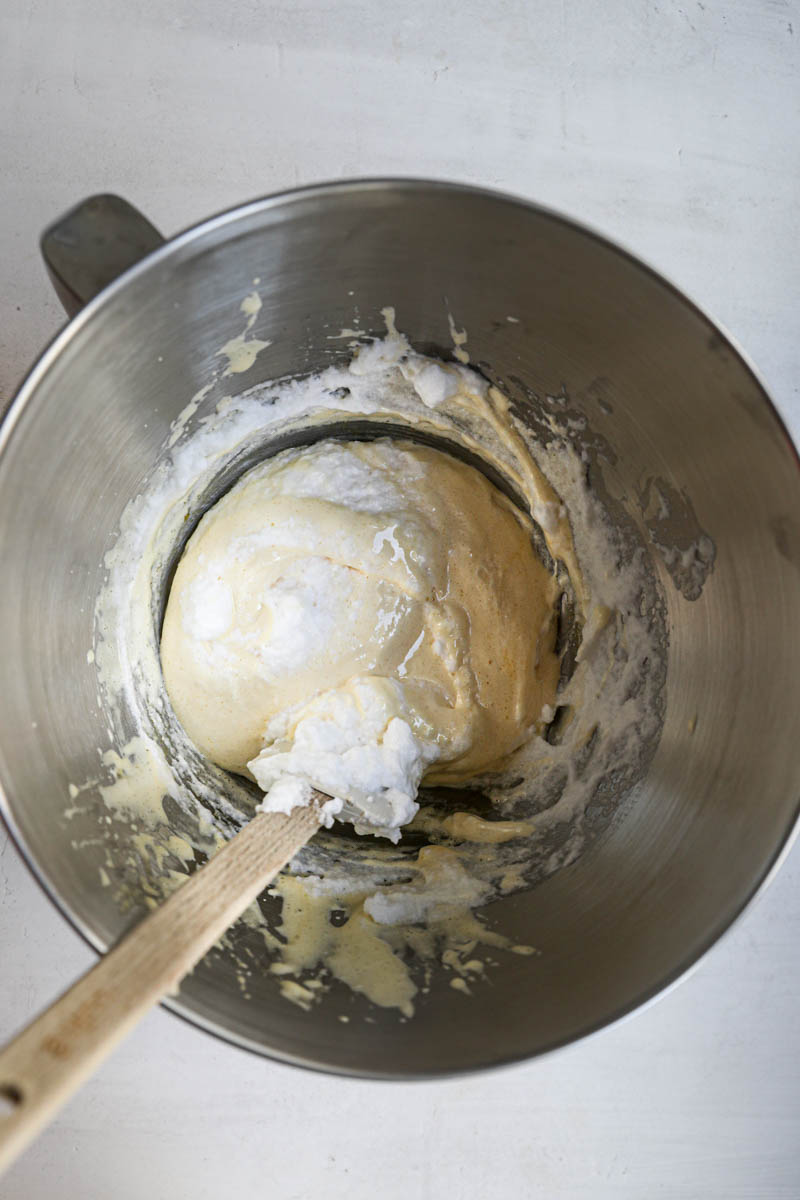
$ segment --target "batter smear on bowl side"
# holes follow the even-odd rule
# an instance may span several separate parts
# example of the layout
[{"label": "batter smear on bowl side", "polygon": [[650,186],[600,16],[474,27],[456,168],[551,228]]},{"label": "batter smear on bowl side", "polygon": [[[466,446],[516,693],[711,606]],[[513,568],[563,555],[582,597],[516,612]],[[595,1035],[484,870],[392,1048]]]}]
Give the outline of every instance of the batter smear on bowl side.
[{"label": "batter smear on bowl side", "polygon": [[223,948],[245,997],[266,966],[286,1000],[309,1009],[326,997],[339,1007],[354,992],[407,1018],[441,981],[463,996],[483,984],[502,955],[536,952],[496,929],[489,902],[531,886],[571,862],[605,829],[646,768],[661,729],[665,634],[663,604],[641,536],[589,486],[592,440],[560,401],[546,407],[537,426],[518,424],[506,393],[470,367],[462,333],[456,362],[416,354],[385,309],[387,336],[358,344],[351,360],[308,377],[265,383],[234,397],[222,366],[179,416],[141,493],[129,504],[106,560],[107,579],[96,608],[95,663],[110,740],[96,778],[70,788],[70,804],[99,803],[107,831],[102,880],[123,907],[158,902],[260,806],[285,811],[306,801],[312,785],[332,796],[325,828],[299,853],[264,900],[228,933]]}]

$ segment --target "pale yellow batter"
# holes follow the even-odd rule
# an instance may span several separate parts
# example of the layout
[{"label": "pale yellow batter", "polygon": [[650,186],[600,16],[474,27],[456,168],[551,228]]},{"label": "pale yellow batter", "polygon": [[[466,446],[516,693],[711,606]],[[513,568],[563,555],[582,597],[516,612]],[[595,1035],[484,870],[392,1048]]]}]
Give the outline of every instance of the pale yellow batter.
[{"label": "pale yellow batter", "polygon": [[303,800],[297,784],[314,786],[357,807],[365,825],[390,834],[414,815],[418,782],[456,783],[493,768],[530,736],[555,697],[559,664],[554,652],[556,583],[535,553],[524,518],[480,472],[443,452],[408,442],[383,439],[371,442],[331,442],[284,452],[249,473],[204,516],[188,544],[174,578],[164,621],[161,650],[164,679],[177,716],[198,748],[217,764],[254,777],[268,794],[265,807],[286,808]]}]

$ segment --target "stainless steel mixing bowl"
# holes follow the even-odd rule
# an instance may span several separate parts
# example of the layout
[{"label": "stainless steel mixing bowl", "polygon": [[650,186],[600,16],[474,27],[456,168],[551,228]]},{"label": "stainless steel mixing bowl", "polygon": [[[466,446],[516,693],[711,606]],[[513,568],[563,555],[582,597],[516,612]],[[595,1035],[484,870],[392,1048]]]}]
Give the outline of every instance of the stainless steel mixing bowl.
[{"label": "stainless steel mixing bowl", "polygon": [[[267,975],[244,996],[223,957],[206,959],[169,1008],[242,1045],[291,1062],[364,1075],[415,1076],[475,1068],[530,1056],[581,1036],[632,1010],[685,972],[733,921],[775,868],[792,835],[800,788],[800,476],[795,451],[761,383],[727,337],[672,286],[619,248],[568,220],[517,199],[464,187],[412,181],[365,181],[313,187],[257,201],[219,216],[166,243],[115,200],[95,199],[50,231],[45,251],[62,296],[74,308],[146,250],[153,251],[88,303],[45,352],[20,390],[2,428],[0,472],[0,642],[4,662],[0,700],[0,770],[5,818],[30,866],[61,909],[98,950],[110,945],[138,913],[120,913],[95,869],[90,818],[64,819],[68,783],[91,776],[106,739],[87,653],[103,559],[125,504],[139,489],[175,416],[219,364],[211,356],[233,332],[242,296],[256,276],[264,304],[253,332],[273,343],[248,373],[229,376],[231,392],[270,377],[316,369],[347,352],[329,335],[352,323],[356,303],[368,332],[382,332],[379,309],[394,304],[402,330],[421,348],[449,346],[448,309],[469,332],[469,353],[509,387],[524,419],[532,393],[566,396],[617,454],[606,480],[646,539],[666,596],[669,636],[666,719],[657,752],[632,804],[582,858],[535,888],[491,906],[494,925],[541,953],[504,962],[468,1001],[454,1003],[451,989],[434,990],[407,1024],[382,1010],[344,1026],[328,1004],[306,1014],[282,1000]],[[706,531],[716,547],[716,563],[698,599],[686,599],[672,579],[697,530]],[[675,504],[671,562],[660,553],[647,482],[657,476]]]}]

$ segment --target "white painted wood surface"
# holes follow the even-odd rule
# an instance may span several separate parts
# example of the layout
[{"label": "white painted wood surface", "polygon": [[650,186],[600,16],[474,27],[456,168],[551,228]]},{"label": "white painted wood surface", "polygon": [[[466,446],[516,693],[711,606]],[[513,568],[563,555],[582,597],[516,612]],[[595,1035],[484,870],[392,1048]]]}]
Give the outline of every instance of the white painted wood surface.
[{"label": "white painted wood surface", "polygon": [[[5,0],[0,7],[0,402],[62,319],[37,257],[37,235],[52,216],[91,190],[117,189],[168,233],[231,203],[293,183],[356,174],[425,174],[476,181],[526,194],[592,223],[661,268],[731,330],[756,361],[796,437],[800,440],[800,202],[800,5],[782,0],[685,0],[679,3],[512,0],[329,4],[319,0]],[[568,1050],[523,1068],[456,1083],[388,1085],[327,1078],[268,1063],[214,1041],[162,1011],[154,1012],[0,1184],[2,1200],[119,1200],[283,1196],[284,1200],[522,1196],[561,1200],[795,1200],[800,1194],[800,1023],[800,852],[796,848],[774,885],[687,982],[635,1018]],[[0,1041],[9,1036],[93,959],[45,898],[0,833]]]}]

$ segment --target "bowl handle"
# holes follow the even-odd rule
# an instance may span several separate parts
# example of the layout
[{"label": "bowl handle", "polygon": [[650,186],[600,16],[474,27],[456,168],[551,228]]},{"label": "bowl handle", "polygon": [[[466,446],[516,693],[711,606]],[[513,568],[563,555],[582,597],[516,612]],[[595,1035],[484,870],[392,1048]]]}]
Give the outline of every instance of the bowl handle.
[{"label": "bowl handle", "polygon": [[112,194],[98,194],[83,200],[48,227],[40,237],[41,252],[55,290],[68,315],[72,317],[90,300],[127,269],[164,243],[165,239],[139,211],[122,198]]}]

